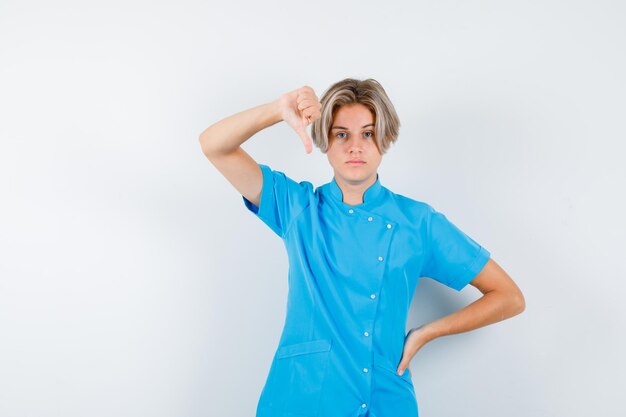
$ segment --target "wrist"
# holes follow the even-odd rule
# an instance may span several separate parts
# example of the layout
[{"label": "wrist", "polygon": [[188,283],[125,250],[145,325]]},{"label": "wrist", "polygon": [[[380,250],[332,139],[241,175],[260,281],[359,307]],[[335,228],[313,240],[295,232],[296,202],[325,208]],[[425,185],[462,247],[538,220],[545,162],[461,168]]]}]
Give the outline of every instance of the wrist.
[{"label": "wrist", "polygon": [[269,123],[271,125],[275,124],[283,120],[282,109],[281,105],[279,101],[280,99],[275,100],[265,104],[266,110],[266,116]]},{"label": "wrist", "polygon": [[285,121],[285,110],[288,106],[288,99],[287,94],[282,94],[282,95],[270,103],[272,107],[272,111],[276,117],[277,121]]},{"label": "wrist", "polygon": [[433,323],[429,323],[413,329],[410,331],[419,333],[419,337],[424,340],[425,343],[431,341],[436,338],[440,336],[435,327],[431,324]]}]

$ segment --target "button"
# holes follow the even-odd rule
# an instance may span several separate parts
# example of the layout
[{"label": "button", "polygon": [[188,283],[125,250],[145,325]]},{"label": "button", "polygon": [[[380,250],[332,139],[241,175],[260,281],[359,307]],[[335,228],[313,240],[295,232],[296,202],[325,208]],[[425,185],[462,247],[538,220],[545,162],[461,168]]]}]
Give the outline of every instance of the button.
[{"label": "button", "polygon": [[366,373],[369,371],[368,368],[363,368],[363,372]]},{"label": "button", "polygon": [[382,255],[381,257],[380,255],[378,258],[379,261],[382,261],[383,259]]},{"label": "button", "polygon": [[370,297],[371,299],[375,299],[376,298],[376,294],[371,294]]},{"label": "button", "polygon": [[353,209],[349,209],[348,212],[352,214],[354,211]]},{"label": "button", "polygon": [[361,406],[361,408],[366,408],[367,406],[364,402]]},{"label": "button", "polygon": [[390,229],[391,229],[392,225],[391,227],[391,224],[387,224],[387,228]]},{"label": "button", "polygon": [[370,216],[369,218],[368,216],[368,221],[370,221],[370,223],[373,219],[374,218]]},{"label": "button", "polygon": [[365,337],[369,336],[369,334],[366,330],[363,334],[365,335],[363,336],[367,336]]}]

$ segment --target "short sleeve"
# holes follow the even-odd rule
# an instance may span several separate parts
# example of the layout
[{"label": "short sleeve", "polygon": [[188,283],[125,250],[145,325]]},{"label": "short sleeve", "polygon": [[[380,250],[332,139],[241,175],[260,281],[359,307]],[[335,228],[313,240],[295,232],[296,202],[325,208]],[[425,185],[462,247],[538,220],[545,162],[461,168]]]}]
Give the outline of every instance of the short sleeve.
[{"label": "short sleeve", "polygon": [[283,238],[288,230],[291,223],[309,204],[313,191],[313,187],[311,183],[306,181],[297,182],[290,178],[282,172],[273,170],[268,166],[263,164],[259,164],[263,175],[263,182],[259,205],[258,207],[242,195],[245,207],[253,213],[275,232],[279,236]]},{"label": "short sleeve", "polygon": [[428,255],[421,275],[434,279],[447,286],[459,291],[463,288],[479,273],[490,258],[490,252],[483,247],[462,231],[443,214],[430,207],[427,223],[427,239]]}]

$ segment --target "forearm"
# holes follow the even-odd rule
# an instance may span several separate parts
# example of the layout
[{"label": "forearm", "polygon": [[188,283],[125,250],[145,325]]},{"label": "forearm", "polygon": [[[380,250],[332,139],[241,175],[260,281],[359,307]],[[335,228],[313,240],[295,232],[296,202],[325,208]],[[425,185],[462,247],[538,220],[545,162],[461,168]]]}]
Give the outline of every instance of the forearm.
[{"label": "forearm", "polygon": [[210,126],[201,133],[199,138],[203,153],[208,156],[212,154],[226,154],[234,151],[243,143],[257,132],[282,120],[278,100],[271,102],[254,107],[232,115],[225,118]]},{"label": "forearm", "polygon": [[438,337],[470,331],[487,325],[501,321],[516,315],[523,311],[523,301],[519,301],[504,293],[497,291],[492,291],[485,294],[480,298],[467,306],[451,314],[438,319],[425,325],[420,329],[423,333],[427,342]]}]

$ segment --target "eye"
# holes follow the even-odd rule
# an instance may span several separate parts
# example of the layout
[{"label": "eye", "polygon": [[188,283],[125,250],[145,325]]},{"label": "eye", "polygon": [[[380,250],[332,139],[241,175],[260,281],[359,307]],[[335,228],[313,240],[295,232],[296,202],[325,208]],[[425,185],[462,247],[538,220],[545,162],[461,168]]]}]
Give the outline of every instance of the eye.
[{"label": "eye", "polygon": [[371,131],[368,131],[364,132],[364,136],[368,138],[372,137],[374,136],[374,132],[370,130]]},{"label": "eye", "polygon": [[344,132],[340,132],[335,136],[340,139],[344,139],[346,137],[346,133]]}]

